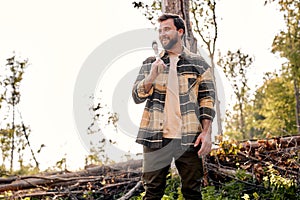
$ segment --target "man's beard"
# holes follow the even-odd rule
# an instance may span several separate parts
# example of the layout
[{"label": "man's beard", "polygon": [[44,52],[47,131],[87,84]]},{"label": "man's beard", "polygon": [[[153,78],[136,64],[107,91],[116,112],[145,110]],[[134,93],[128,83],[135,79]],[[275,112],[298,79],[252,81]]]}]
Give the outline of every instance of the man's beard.
[{"label": "man's beard", "polygon": [[178,37],[177,36],[179,35],[177,35],[171,39],[170,40],[165,46],[162,42],[162,45],[165,50],[170,50],[178,41]]}]

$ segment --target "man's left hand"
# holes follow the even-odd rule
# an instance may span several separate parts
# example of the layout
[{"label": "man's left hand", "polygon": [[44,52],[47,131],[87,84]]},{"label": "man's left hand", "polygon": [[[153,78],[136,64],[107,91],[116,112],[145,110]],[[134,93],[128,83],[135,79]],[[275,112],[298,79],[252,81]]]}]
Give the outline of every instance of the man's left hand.
[{"label": "man's left hand", "polygon": [[199,158],[201,156],[208,155],[206,154],[210,153],[212,146],[211,134],[211,130],[209,129],[204,131],[198,136],[198,137],[196,141],[195,142],[194,147],[196,147],[201,144],[201,147],[199,151],[198,150],[198,154]]}]

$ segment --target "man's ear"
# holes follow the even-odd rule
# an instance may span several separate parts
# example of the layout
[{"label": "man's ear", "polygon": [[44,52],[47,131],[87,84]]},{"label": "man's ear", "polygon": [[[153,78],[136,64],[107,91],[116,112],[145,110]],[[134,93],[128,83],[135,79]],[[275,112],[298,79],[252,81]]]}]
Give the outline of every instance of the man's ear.
[{"label": "man's ear", "polygon": [[184,34],[184,30],[183,29],[179,29],[178,32],[181,38]]}]

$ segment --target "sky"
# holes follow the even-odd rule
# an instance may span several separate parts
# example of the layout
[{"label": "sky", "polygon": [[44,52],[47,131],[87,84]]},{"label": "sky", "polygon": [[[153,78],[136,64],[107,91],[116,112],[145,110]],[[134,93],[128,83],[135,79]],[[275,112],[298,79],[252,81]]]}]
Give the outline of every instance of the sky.
[{"label": "sky", "polygon": [[[36,151],[42,143],[46,146],[38,156],[42,169],[54,166],[56,162],[65,157],[67,158],[67,164],[70,169],[82,168],[85,156],[89,153],[83,142],[82,133],[78,133],[76,121],[74,119],[73,98],[76,82],[85,62],[97,48],[117,35],[141,28],[153,28],[151,23],[147,21],[140,11],[133,8],[131,0],[90,0],[86,1],[80,0],[47,0],[43,1],[33,0],[14,0],[6,1],[0,0],[0,65],[4,64],[6,59],[14,52],[18,55],[28,58],[30,64],[26,70],[21,86],[21,102],[18,108],[22,114],[24,123],[30,126],[31,130],[30,141]],[[280,68],[280,60],[277,55],[270,53],[271,45],[274,37],[284,25],[282,17],[273,6],[263,6],[263,0],[229,0],[221,2],[217,0],[217,8],[219,24],[219,35],[216,47],[224,51],[228,49],[234,51],[241,47],[243,52],[256,57],[250,72],[252,88],[262,83],[263,72],[273,71]],[[110,63],[110,67],[105,76],[98,80],[97,90],[111,91],[113,76],[115,80],[122,79],[127,70],[132,70],[132,66],[137,67],[151,51],[143,50],[137,50],[122,55]],[[136,145],[133,138],[128,137],[119,130],[117,135],[113,128],[105,126],[105,129],[113,140],[119,140],[116,145],[124,151],[130,146],[129,151],[137,152],[141,151],[141,147]],[[142,105],[135,105],[129,100],[127,104],[130,118],[138,125],[141,114]],[[107,92],[104,99],[110,108],[112,94]],[[121,141],[126,141],[124,145]]]}]

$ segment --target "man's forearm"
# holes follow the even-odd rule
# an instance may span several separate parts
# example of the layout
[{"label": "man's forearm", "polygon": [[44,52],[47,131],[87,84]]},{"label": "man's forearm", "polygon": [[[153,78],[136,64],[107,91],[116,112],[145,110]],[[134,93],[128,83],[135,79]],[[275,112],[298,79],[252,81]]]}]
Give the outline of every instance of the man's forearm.
[{"label": "man's forearm", "polygon": [[201,123],[202,121],[202,127],[204,132],[211,133],[210,128],[211,130],[212,121],[209,119],[202,119]]},{"label": "man's forearm", "polygon": [[144,81],[144,89],[146,93],[148,93],[152,87],[153,85],[153,83],[155,79],[156,78],[152,78],[154,77],[150,75],[146,77]]}]

